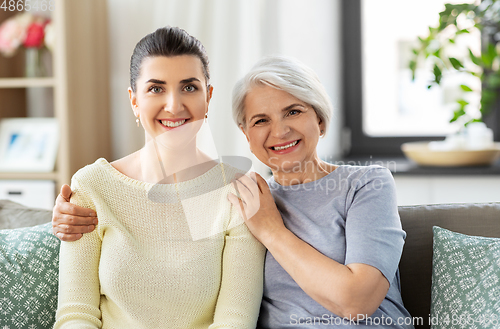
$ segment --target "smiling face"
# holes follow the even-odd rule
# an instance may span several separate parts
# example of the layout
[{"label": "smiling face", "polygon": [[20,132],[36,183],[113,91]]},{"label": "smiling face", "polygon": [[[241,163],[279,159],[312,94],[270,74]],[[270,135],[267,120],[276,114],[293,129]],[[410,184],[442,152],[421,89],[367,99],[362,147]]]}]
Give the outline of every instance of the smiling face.
[{"label": "smiling face", "polygon": [[324,127],[313,108],[286,92],[266,85],[259,85],[252,88],[245,98],[245,127],[241,127],[246,136],[252,151],[259,160],[271,168],[275,172],[287,173],[305,171],[309,161],[313,161],[317,158],[316,147],[320,136],[320,132]]},{"label": "smiling face", "polygon": [[161,140],[164,146],[171,147],[180,146],[193,140],[202,123],[208,108],[212,93],[212,86],[207,87],[201,61],[198,57],[189,55],[170,57],[161,56],[145,58],[141,65],[140,75],[137,80],[135,94],[129,87],[129,96],[135,116],[139,118],[146,132],[146,140],[152,139]]}]

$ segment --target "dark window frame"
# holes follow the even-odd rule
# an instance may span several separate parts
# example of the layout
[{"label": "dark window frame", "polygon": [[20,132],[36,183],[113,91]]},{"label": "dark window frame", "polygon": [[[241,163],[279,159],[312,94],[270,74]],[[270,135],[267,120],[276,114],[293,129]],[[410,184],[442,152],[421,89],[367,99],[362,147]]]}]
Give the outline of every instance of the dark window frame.
[{"label": "dark window frame", "polygon": [[[363,94],[362,85],[362,42],[361,29],[362,25],[361,16],[361,0],[342,0],[341,5],[342,47],[343,69],[342,75],[343,83],[344,121],[344,125],[349,131],[348,135],[350,139],[348,143],[350,147],[345,156],[401,156],[402,152],[400,148],[401,144],[406,142],[423,141],[442,140],[445,135],[433,136],[427,136],[409,137],[405,136],[397,137],[374,137],[366,135],[363,131],[362,126],[362,99]],[[500,101],[495,109],[485,120],[486,124],[494,131],[495,140],[500,140]]]}]

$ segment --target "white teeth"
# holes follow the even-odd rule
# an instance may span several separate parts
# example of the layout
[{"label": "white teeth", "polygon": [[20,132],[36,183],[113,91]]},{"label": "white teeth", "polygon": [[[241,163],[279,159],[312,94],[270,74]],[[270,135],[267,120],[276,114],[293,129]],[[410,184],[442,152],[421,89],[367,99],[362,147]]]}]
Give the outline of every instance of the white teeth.
[{"label": "white teeth", "polygon": [[296,145],[298,142],[299,141],[295,141],[287,145],[278,147],[274,147],[274,150],[283,150]]},{"label": "white teeth", "polygon": [[169,127],[177,127],[185,123],[186,120],[185,119],[183,120],[174,122],[166,120],[161,120],[161,122],[164,126]]}]

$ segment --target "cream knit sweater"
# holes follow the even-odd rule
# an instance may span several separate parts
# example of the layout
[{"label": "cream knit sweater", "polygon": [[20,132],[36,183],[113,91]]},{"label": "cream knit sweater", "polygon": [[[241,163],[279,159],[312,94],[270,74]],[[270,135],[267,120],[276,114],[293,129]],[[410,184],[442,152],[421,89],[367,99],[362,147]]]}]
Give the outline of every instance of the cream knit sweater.
[{"label": "cream knit sweater", "polygon": [[104,328],[108,329],[199,328],[255,328],[262,294],[263,261],[265,249],[251,234],[232,205],[228,202],[226,196],[232,189],[230,182],[237,170],[227,165],[217,165],[199,177],[185,182],[157,185],[134,180],[122,174],[102,158],[78,171],[72,178],[73,203],[93,209],[98,213],[99,223],[95,230],[75,242],[62,242],[60,253],[59,302],[54,328]]}]

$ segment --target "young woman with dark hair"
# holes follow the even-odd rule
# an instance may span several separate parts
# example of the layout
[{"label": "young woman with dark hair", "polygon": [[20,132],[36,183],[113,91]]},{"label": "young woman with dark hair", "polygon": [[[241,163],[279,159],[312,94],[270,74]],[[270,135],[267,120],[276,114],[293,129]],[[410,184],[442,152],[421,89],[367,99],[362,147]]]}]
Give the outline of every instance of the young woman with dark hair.
[{"label": "young woman with dark hair", "polygon": [[112,163],[100,159],[77,172],[72,179],[71,203],[94,210],[100,221],[94,230],[77,241],[61,243],[60,257],[59,297],[55,328],[236,328],[255,328],[262,294],[264,248],[251,234],[236,210],[226,200],[232,189],[230,182],[239,171],[235,168],[212,160],[197,147],[196,136],[206,117],[213,89],[209,82],[208,58],[202,44],[183,30],[175,27],[164,27],[146,36],[137,45],[131,58],[129,97],[134,114],[145,131],[146,145],[140,150]]}]

